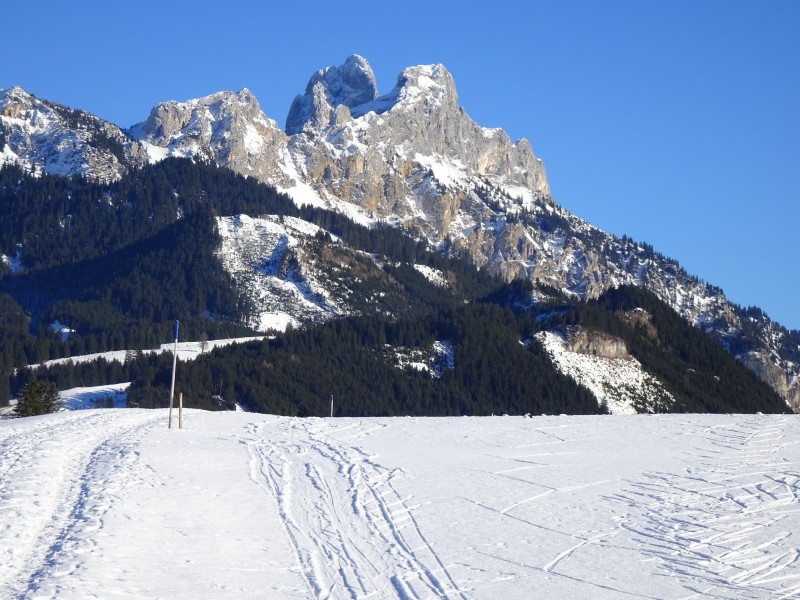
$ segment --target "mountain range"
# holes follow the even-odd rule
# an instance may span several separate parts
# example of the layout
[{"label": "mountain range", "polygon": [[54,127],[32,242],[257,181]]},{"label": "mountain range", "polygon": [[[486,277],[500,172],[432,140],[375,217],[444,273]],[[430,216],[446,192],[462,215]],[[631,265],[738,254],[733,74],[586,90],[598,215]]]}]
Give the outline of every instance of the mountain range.
[{"label": "mountain range", "polygon": [[[264,114],[250,90],[218,93],[186,102],[167,101],[153,108],[146,120],[125,129],[87,113],[38,98],[18,87],[0,91],[0,163],[16,165],[33,174],[75,177],[110,185],[171,157],[218,165],[288,196],[296,206],[328,211],[374,231],[398,230],[439,256],[466,259],[482,272],[508,282],[526,280],[533,283],[532,303],[553,289],[581,301],[596,300],[617,287],[631,285],[647,289],[767,382],[792,409],[800,409],[800,332],[787,330],[756,307],[739,307],[727,299],[722,290],[689,273],[646,243],[607,234],[560,206],[552,199],[544,165],[527,140],[512,141],[503,130],[480,127],[460,106],[453,77],[442,64],[405,68],[390,91],[380,95],[374,73],[365,58],[353,55],[340,65],[313,73],[303,93],[294,98],[283,127]],[[363,314],[353,297],[380,305],[389,290],[376,287],[366,296],[364,280],[380,281],[383,265],[357,249],[324,254],[312,252],[313,240],[336,233],[299,216],[269,216],[223,213],[216,222],[222,245],[214,251],[250,308],[246,325],[257,331],[324,321],[349,314]],[[19,239],[4,239],[0,271],[21,273],[30,268],[30,241],[20,232]],[[338,264],[359,265],[362,275],[347,283],[333,276]],[[447,283],[447,270],[419,264],[418,273]],[[574,348],[588,345],[571,333],[561,340]],[[542,339],[554,354],[558,340]]]}]

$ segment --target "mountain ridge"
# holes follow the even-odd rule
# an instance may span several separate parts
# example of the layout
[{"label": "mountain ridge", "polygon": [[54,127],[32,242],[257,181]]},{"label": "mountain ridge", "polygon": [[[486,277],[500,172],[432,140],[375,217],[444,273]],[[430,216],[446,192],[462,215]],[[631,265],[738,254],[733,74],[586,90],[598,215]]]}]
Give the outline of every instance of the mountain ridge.
[{"label": "mountain ridge", "polygon": [[[396,87],[381,97],[368,62],[355,54],[339,67],[329,67],[312,75],[304,93],[295,99],[287,117],[287,133],[265,115],[249,90],[222,92],[192,101],[163,103],[154,108],[147,120],[126,130],[112,129],[131,168],[172,155],[208,160],[288,193],[296,203],[332,208],[368,225],[383,222],[404,228],[447,255],[469,255],[477,266],[509,280],[524,278],[560,288],[583,299],[595,298],[611,287],[633,283],[653,291],[694,325],[700,327],[772,385],[796,409],[800,404],[800,351],[793,340],[798,336],[770,320],[762,311],[738,307],[726,299],[722,291],[686,273],[677,262],[662,256],[646,245],[609,235],[558,206],[551,197],[544,166],[525,139],[514,144],[502,130],[481,128],[460,108],[453,78],[442,65],[410,67],[401,72]],[[7,105],[3,107],[3,133],[8,140]],[[124,163],[121,168],[98,170],[98,176],[119,173]],[[91,175],[91,167],[82,165],[74,174]],[[90,149],[92,139],[78,137]],[[43,171],[53,172],[45,159]]]}]

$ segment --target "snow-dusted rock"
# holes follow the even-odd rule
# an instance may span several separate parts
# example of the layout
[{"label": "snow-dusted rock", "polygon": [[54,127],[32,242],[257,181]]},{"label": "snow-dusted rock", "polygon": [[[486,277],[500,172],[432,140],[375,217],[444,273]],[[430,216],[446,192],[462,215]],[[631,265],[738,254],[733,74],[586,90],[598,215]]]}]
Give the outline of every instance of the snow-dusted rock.
[{"label": "snow-dusted rock", "polygon": [[[504,184],[522,186],[533,195],[547,195],[548,187],[544,168],[525,139],[514,145],[502,131],[481,129],[460,106],[453,77],[443,65],[426,65],[407,68],[401,74],[393,91],[374,99],[375,86],[371,68],[362,57],[350,57],[342,66],[328,68],[313,75],[303,96],[298,96],[287,120],[287,133],[304,132],[291,138],[290,149],[298,169],[302,169],[309,183],[323,196],[329,195],[355,204],[379,218],[397,220],[413,226],[436,242],[450,235],[450,224],[461,213],[472,222],[481,202],[471,191],[471,178],[496,177]],[[363,84],[356,95],[349,86],[346,93],[341,93],[343,73],[352,73],[356,65]],[[374,96],[359,104],[359,100]]]},{"label": "snow-dusted rock", "polygon": [[[331,115],[337,115],[338,106],[351,107],[361,105],[374,100],[378,95],[377,83],[371,67],[365,59],[358,55],[349,56],[343,65],[336,67],[328,67],[317,72],[310,78],[304,94],[296,97],[291,106],[286,121],[285,132],[290,135],[307,131],[311,133],[324,128],[331,124]],[[345,118],[348,113],[341,112],[341,117]]]},{"label": "snow-dusted rock", "polygon": [[237,92],[221,92],[198,99],[185,102],[170,101],[159,104],[151,112],[147,120],[131,127],[130,134],[143,142],[152,161],[169,156],[196,157],[211,161],[244,175],[280,186],[292,185],[293,181],[287,175],[288,158],[286,154],[287,138],[275,122],[264,115],[256,98],[248,89]]},{"label": "snow-dusted rock", "polygon": [[100,180],[112,181],[122,176],[132,164],[140,164],[144,159],[140,148],[135,144],[116,126],[84,111],[76,110],[51,102],[41,100],[17,86],[6,90],[0,90],[0,139],[5,140],[0,150],[0,164],[11,163],[17,164],[36,174],[45,173],[57,175],[81,175]]},{"label": "snow-dusted rock", "polygon": [[631,414],[639,412],[659,412],[667,409],[675,402],[674,398],[659,380],[644,370],[643,366],[634,358],[627,355],[622,340],[614,341],[610,336],[578,329],[569,335],[558,332],[542,332],[536,335],[560,371],[588,389],[596,396],[599,405],[605,405],[612,414]]}]

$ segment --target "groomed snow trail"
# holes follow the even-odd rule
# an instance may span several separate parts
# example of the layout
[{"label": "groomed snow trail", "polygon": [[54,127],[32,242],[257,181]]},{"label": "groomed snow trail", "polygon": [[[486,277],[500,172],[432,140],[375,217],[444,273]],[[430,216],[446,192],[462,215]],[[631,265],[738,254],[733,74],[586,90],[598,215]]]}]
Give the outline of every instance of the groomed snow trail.
[{"label": "groomed snow trail", "polygon": [[[104,516],[110,507],[109,498],[120,496],[125,485],[126,466],[136,460],[138,440],[143,431],[155,424],[156,413],[140,411],[84,411],[12,421],[0,431],[0,550],[0,598],[34,596],[43,579],[68,577],[81,567],[81,555],[91,551],[92,539],[81,535],[101,530]],[[113,470],[107,468],[111,462],[116,466]]]}]

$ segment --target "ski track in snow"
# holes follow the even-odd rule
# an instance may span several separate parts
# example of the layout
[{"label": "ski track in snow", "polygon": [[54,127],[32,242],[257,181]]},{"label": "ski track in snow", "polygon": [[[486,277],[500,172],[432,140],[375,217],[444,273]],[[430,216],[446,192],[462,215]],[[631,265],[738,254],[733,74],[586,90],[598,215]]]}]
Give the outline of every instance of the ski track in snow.
[{"label": "ski track in snow", "polygon": [[621,518],[621,527],[629,531],[643,552],[653,557],[665,575],[685,580],[687,588],[697,590],[685,598],[722,598],[741,597],[800,598],[800,551],[798,547],[797,514],[800,510],[800,474],[798,463],[774,456],[780,449],[797,444],[797,440],[786,440],[783,427],[764,425],[761,418],[751,417],[727,426],[709,427],[705,433],[711,444],[711,449],[701,456],[699,465],[682,474],[657,472],[646,473],[645,479],[631,483],[616,499],[637,513],[636,520]]},{"label": "ski track in snow", "polygon": [[252,440],[247,443],[251,458],[251,477],[275,499],[284,531],[289,539],[298,564],[313,596],[321,600],[335,597],[420,599],[425,598],[466,598],[426,537],[413,515],[413,497],[401,497],[391,483],[394,478],[403,476],[400,469],[388,470],[359,448],[339,444],[325,433],[326,426],[310,421],[292,421],[278,425],[288,429],[283,443],[266,442],[263,426],[251,426]]},{"label": "ski track in snow", "polygon": [[[91,552],[92,540],[84,535],[100,530],[104,514],[125,484],[126,466],[136,459],[135,440],[142,430],[152,425],[157,417],[155,413],[127,411],[124,420],[110,410],[43,416],[33,427],[17,432],[11,427],[0,431],[0,540],[7,542],[0,546],[0,598],[58,597],[58,584],[51,594],[42,594],[38,587],[44,579],[68,577],[81,567],[81,555]],[[116,465],[116,469],[107,469],[109,463]]]}]

